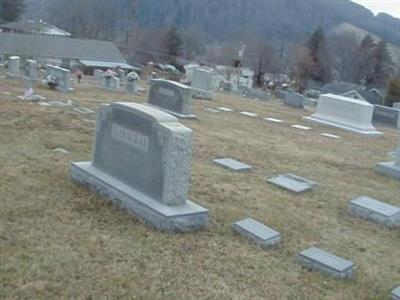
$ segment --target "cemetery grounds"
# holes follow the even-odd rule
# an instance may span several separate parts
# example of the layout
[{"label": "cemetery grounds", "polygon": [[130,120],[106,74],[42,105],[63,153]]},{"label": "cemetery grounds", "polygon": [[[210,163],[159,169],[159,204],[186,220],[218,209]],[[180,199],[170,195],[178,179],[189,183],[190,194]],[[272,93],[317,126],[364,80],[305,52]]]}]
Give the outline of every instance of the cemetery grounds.
[{"label": "cemetery grounds", "polygon": [[[375,164],[393,159],[386,155],[398,144],[398,130],[382,127],[376,128],[385,133],[384,137],[371,138],[303,121],[302,116],[313,114],[314,109],[298,110],[284,106],[277,101],[259,102],[224,93],[216,93],[214,101],[193,100],[193,109],[200,119],[180,121],[194,130],[192,171],[189,198],[208,209],[210,218],[207,230],[188,234],[168,234],[151,229],[87,189],[74,184],[69,178],[69,162],[91,160],[95,121],[95,114],[83,114],[72,109],[78,105],[97,111],[100,104],[115,101],[145,102],[148,95],[130,96],[122,92],[109,92],[98,88],[95,81],[86,77],[73,93],[64,94],[35,85],[34,90],[48,101],[72,101],[72,106],[48,107],[17,99],[24,91],[22,82],[1,78],[0,86],[0,299],[199,299],[384,299],[391,290],[400,283],[400,235],[398,230],[389,230],[380,225],[350,216],[346,211],[347,202],[363,194],[394,205],[400,206],[400,187],[398,181],[375,173]],[[357,268],[355,278],[348,281],[336,280],[302,268],[295,260],[297,253],[311,246],[316,246],[354,262]],[[282,233],[281,246],[266,251],[233,233],[231,223],[250,216]],[[313,191],[297,195],[267,183],[266,179],[274,175],[291,172],[319,183]],[[231,157],[251,165],[254,169],[247,173],[235,173],[213,164],[211,160],[219,157]],[[203,109],[220,106],[231,107],[235,112],[211,113]],[[243,110],[258,113],[258,119],[238,114]],[[292,128],[293,123],[310,126],[308,131]],[[283,119],[283,123],[278,124],[265,121],[265,117]],[[324,138],[320,133],[330,133],[342,137],[338,139]],[[150,88],[143,81],[141,87]]]}]

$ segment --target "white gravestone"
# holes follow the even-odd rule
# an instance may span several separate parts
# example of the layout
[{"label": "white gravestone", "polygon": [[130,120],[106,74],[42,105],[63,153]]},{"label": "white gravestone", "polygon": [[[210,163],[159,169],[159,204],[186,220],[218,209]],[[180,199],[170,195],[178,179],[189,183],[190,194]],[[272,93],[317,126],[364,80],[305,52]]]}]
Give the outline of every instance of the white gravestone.
[{"label": "white gravestone", "polygon": [[36,61],[30,59],[25,62],[27,63],[26,66],[27,67],[26,74],[27,78],[32,81],[35,81],[39,79],[38,74],[38,65]]},{"label": "white gravestone", "polygon": [[319,97],[316,113],[308,117],[304,117],[305,119],[322,124],[331,126],[347,130],[361,134],[371,136],[379,136],[383,135],[382,132],[377,131],[371,123],[373,114],[374,106],[364,101],[362,101],[332,94],[324,94]]},{"label": "white gravestone", "polygon": [[8,69],[7,76],[9,76],[11,78],[16,78],[20,76],[20,57],[16,56],[10,56],[8,60]]},{"label": "white gravestone", "polygon": [[118,90],[120,86],[120,79],[113,74],[115,73],[105,72],[102,76],[100,81],[100,85],[101,87],[109,90],[114,91]]},{"label": "white gravestone", "polygon": [[102,76],[104,73],[103,71],[99,69],[95,69],[93,75],[94,73],[94,77],[99,80],[100,80]]},{"label": "white gravestone", "polygon": [[161,79],[155,79],[151,80],[151,84],[148,99],[148,104],[152,105],[176,116],[180,118],[186,118],[193,119],[198,118],[192,112],[192,100],[191,87],[187,86],[183,84],[172,81]]},{"label": "white gravestone", "polygon": [[138,80],[140,79],[139,75],[135,72],[131,72],[127,74],[126,79],[126,92],[132,94],[137,94],[138,92]]},{"label": "white gravestone", "polygon": [[400,180],[400,141],[395,152],[394,157],[394,161],[390,162],[384,162],[380,163],[376,166],[376,170],[377,172],[394,178],[398,180]]},{"label": "white gravestone", "polygon": [[47,65],[46,70],[46,80],[49,84],[51,81],[55,89],[61,92],[69,92],[73,90],[73,88],[71,88],[71,74],[70,70],[66,69],[56,66],[51,65]]},{"label": "white gravestone", "polygon": [[205,69],[198,68],[193,70],[192,75],[191,85],[192,87],[192,94],[193,98],[197,98],[201,99],[212,100],[213,98],[213,92],[212,94],[213,85],[212,80],[213,82],[213,75],[214,75],[212,71],[205,70]]},{"label": "white gravestone", "polygon": [[116,102],[110,105],[102,105],[97,119],[93,161],[72,163],[70,171],[73,180],[79,183],[86,184],[107,197],[119,206],[133,214],[146,223],[158,229],[173,232],[195,231],[206,226],[208,219],[208,210],[192,202],[187,199],[191,166],[192,150],[192,130],[179,123],[178,119],[171,115],[150,106],[133,103]]}]

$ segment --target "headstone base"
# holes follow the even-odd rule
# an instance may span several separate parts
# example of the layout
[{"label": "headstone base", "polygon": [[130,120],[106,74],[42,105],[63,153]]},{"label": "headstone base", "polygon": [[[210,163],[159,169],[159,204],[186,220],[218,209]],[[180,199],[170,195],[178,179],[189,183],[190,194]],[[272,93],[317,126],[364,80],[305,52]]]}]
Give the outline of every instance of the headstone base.
[{"label": "headstone base", "polygon": [[382,162],[384,163],[379,163],[376,167],[376,171],[379,173],[392,177],[398,180],[400,180],[400,166],[396,166],[394,162]]},{"label": "headstone base", "polygon": [[357,133],[369,136],[382,136],[383,134],[384,133],[374,130],[364,130],[360,128],[352,127],[336,123],[313,116],[309,116],[307,117],[303,117],[304,119],[321,124],[330,126],[343,129]]},{"label": "headstone base", "polygon": [[152,105],[148,103],[145,103],[145,105],[161,110],[177,117],[183,119],[198,119],[197,115],[191,114],[182,114],[172,111],[156,106]]},{"label": "headstone base", "polygon": [[192,98],[197,99],[209,100],[213,100],[213,93],[214,92],[205,90],[192,87],[191,86]]},{"label": "headstone base", "polygon": [[74,90],[74,88],[63,88],[56,86],[55,89],[56,90],[60,92],[67,93],[73,92]]},{"label": "headstone base", "polygon": [[92,166],[91,162],[76,162],[71,164],[70,169],[71,176],[74,181],[81,184],[87,185],[102,195],[110,199],[119,207],[138,217],[143,222],[159,230],[170,232],[190,232],[199,230],[205,227],[208,221],[208,210],[188,200],[184,205],[174,206],[168,206],[163,204],[132,188],[102,171]]}]

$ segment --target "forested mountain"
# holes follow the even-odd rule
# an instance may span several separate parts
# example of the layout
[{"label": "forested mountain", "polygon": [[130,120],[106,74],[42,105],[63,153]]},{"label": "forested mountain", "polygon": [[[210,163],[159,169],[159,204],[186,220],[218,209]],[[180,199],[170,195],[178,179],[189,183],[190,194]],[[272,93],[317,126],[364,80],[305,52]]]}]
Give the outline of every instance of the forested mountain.
[{"label": "forested mountain", "polygon": [[385,14],[380,14],[376,17],[367,9],[348,0],[336,0],[332,1],[318,0],[239,0],[232,1],[224,0],[119,0],[108,1],[95,0],[27,0],[27,17],[42,17],[76,34],[80,35],[79,29],[96,19],[97,23],[102,22],[117,32],[124,31],[133,24],[150,28],[176,26],[178,29],[192,27],[203,32],[212,39],[223,40],[237,39],[250,34],[256,35],[266,40],[287,40],[297,42],[305,39],[314,30],[319,26],[327,30],[343,22],[347,22],[381,37],[388,42],[400,45],[400,20]]}]

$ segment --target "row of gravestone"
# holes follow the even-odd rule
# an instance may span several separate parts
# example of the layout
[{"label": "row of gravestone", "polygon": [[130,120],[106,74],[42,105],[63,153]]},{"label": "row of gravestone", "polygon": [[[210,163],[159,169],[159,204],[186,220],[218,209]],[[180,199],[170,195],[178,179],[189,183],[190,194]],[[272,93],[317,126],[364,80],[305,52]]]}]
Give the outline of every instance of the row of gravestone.
[{"label": "row of gravestone", "polygon": [[[191,147],[192,131],[178,122],[176,118],[169,114],[153,107],[134,103],[114,103],[109,105],[102,105],[99,112],[96,127],[96,134],[93,158],[92,162],[80,162],[72,163],[70,169],[72,179],[79,183],[88,185],[120,206],[155,228],[172,232],[197,230],[206,226],[208,221],[208,210],[187,199],[192,151]],[[350,278],[354,272],[354,264],[335,255],[317,248],[312,247],[298,254],[298,261],[309,269],[316,269],[338,278]],[[399,209],[390,207],[383,203],[364,197],[351,202],[348,209],[354,214],[380,222],[382,213],[388,214],[392,210],[388,225],[399,225]],[[261,237],[265,245],[276,244],[280,239],[280,234],[260,223],[248,219],[235,223],[234,229],[259,242]],[[172,96],[174,90],[167,92],[169,85],[156,82],[150,88],[150,97]],[[301,183],[311,185],[316,184],[287,173],[283,178],[274,178],[270,182],[287,184],[287,179],[295,184]],[[159,102],[149,100],[153,105]],[[393,208],[398,211],[393,213]],[[160,87],[166,89],[160,91]],[[387,222],[387,218],[382,219]]]}]

